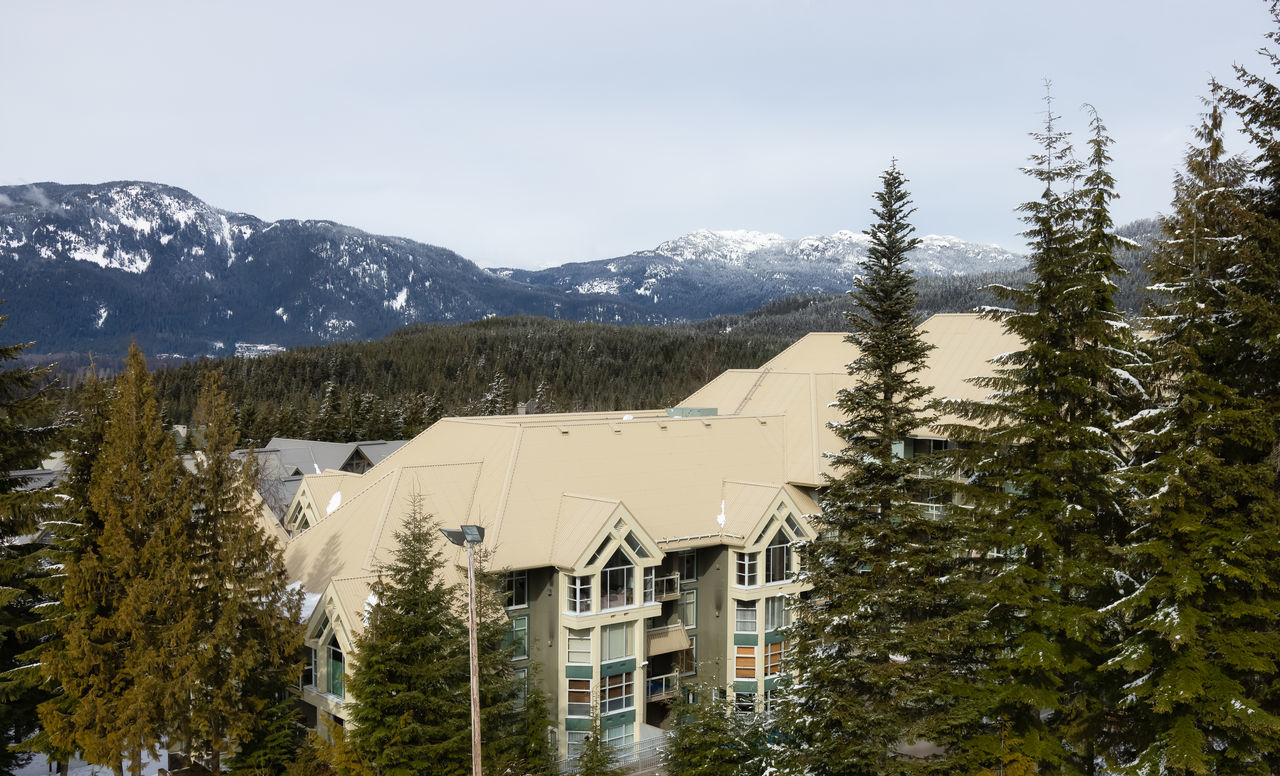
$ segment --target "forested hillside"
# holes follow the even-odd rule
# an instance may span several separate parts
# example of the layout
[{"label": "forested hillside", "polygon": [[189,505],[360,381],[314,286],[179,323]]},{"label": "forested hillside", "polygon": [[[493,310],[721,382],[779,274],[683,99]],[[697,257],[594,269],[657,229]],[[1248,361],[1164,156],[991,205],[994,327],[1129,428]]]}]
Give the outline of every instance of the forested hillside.
[{"label": "forested hillside", "polygon": [[517,402],[527,402],[531,412],[637,409],[671,405],[726,369],[759,366],[794,339],[783,335],[705,332],[682,328],[622,327],[525,317],[509,317],[456,325],[429,324],[410,327],[380,341],[301,348],[260,359],[233,358],[190,363],[156,372],[157,393],[171,422],[189,423],[197,396],[198,373],[211,367],[220,372],[239,413],[240,428],[248,440],[259,443],[278,435],[337,441],[411,436],[442,416],[514,413]]}]

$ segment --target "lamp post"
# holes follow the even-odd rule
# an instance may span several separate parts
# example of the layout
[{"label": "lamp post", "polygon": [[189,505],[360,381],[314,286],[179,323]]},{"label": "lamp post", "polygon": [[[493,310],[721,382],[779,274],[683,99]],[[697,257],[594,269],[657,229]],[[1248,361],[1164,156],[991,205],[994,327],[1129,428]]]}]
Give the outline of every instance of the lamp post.
[{"label": "lamp post", "polygon": [[470,678],[471,729],[472,735],[472,776],[481,776],[481,732],[479,714],[479,685],[476,600],[474,574],[474,548],[483,541],[485,528],[474,525],[464,525],[457,529],[440,529],[442,533],[453,544],[467,549]]}]

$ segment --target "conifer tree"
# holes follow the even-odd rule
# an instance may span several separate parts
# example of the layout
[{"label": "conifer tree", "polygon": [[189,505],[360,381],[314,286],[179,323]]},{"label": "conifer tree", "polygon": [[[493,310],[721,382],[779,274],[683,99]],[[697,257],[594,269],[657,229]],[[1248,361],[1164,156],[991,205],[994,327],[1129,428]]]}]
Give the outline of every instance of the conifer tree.
[{"label": "conifer tree", "polygon": [[[50,544],[46,551],[50,565],[66,569],[73,569],[88,555],[101,555],[97,548],[102,532],[102,521],[89,502],[89,491],[93,467],[101,452],[111,398],[108,384],[98,378],[95,368],[91,370],[77,393],[67,420],[66,468],[53,518],[50,522]],[[30,745],[61,765],[65,776],[71,756],[77,753],[72,716],[77,700],[60,687],[50,669],[59,664],[59,653],[68,647],[65,637],[72,619],[86,614],[84,599],[76,594],[66,595],[65,583],[70,575],[65,573],[48,578],[55,583],[46,592],[53,603],[40,611],[51,634],[32,655],[32,661],[40,663],[46,681],[54,685],[53,697],[41,704],[38,711],[42,728]]]},{"label": "conifer tree", "polygon": [[[1110,667],[1126,681],[1127,696],[1121,710],[1128,746],[1113,753],[1114,773],[1130,774],[1270,773],[1280,761],[1280,711],[1274,694],[1280,649],[1280,597],[1273,583],[1280,566],[1280,495],[1271,454],[1276,444],[1276,416],[1265,389],[1260,392],[1241,359],[1251,351],[1252,326],[1276,312],[1241,308],[1260,301],[1240,281],[1274,259],[1261,254],[1269,240],[1254,239],[1263,217],[1247,189],[1250,167],[1244,159],[1225,154],[1221,106],[1216,91],[1174,186],[1174,212],[1163,221],[1166,240],[1158,246],[1148,271],[1159,294],[1150,309],[1153,405],[1132,420],[1136,461],[1129,478],[1141,496],[1137,503],[1140,522],[1128,543],[1132,573],[1141,586],[1114,607],[1130,626]],[[1253,362],[1250,369],[1265,370],[1265,363]]]},{"label": "conifer tree", "polygon": [[957,583],[958,563],[946,547],[949,530],[945,521],[925,514],[918,502],[951,500],[928,449],[904,455],[900,446],[935,421],[931,389],[919,380],[931,348],[916,329],[914,275],[906,265],[907,255],[918,243],[908,219],[913,210],[902,173],[893,164],[881,177],[864,274],[850,293],[856,309],[846,315],[852,331],[845,340],[858,348],[858,357],[848,366],[855,385],[840,392],[836,400],[846,419],[835,428],[845,446],[832,460],[840,476],[827,484],[822,501],[825,533],[802,549],[802,577],[813,587],[808,599],[798,603],[791,637],[797,678],[787,703],[808,772],[816,774],[880,774],[909,768],[897,744],[940,734],[933,719],[948,671],[940,652],[962,610],[952,589]]},{"label": "conifer tree", "polygon": [[144,754],[152,754],[165,735],[165,721],[174,711],[169,689],[176,680],[172,635],[191,614],[183,595],[189,575],[182,545],[190,512],[190,501],[172,437],[164,431],[143,355],[133,346],[111,403],[100,454],[94,462],[88,489],[89,506],[103,530],[80,557],[67,564],[63,600],[66,613],[58,628],[63,647],[49,656],[48,671],[61,685],[67,697],[44,718],[60,747],[79,750],[87,761],[110,766],[119,774],[127,757],[131,773],[140,773]]},{"label": "conifer tree", "polygon": [[593,717],[590,730],[580,748],[575,761],[575,775],[580,776],[622,776],[625,770],[614,762],[614,749],[603,737],[598,715]]},{"label": "conifer tree", "polygon": [[[15,472],[36,469],[57,428],[49,422],[50,402],[47,380],[48,368],[13,366],[0,369],[0,773],[8,773],[25,762],[30,756],[10,749],[36,731],[35,707],[49,694],[30,654],[44,634],[37,606],[48,601],[42,582],[48,576],[37,562],[39,547],[31,538],[38,530],[41,516],[49,511],[50,493],[29,488],[27,480]],[[0,346],[0,364],[17,360],[28,344]],[[0,327],[8,316],[0,315]]]},{"label": "conifer tree", "polygon": [[470,769],[469,663],[466,618],[456,588],[445,580],[437,527],[423,511],[421,496],[412,495],[402,530],[396,533],[397,546],[372,591],[376,602],[369,609],[366,625],[357,638],[358,660],[349,677],[351,733],[352,744],[384,775],[429,773],[465,775]]},{"label": "conifer tree", "polygon": [[663,752],[663,767],[667,776],[739,776],[752,761],[756,742],[750,741],[743,734],[751,729],[734,710],[733,705],[726,697],[718,697],[712,687],[699,687],[694,700],[686,699],[682,692],[671,704],[668,720],[668,736]]},{"label": "conifer tree", "polygon": [[1049,99],[1044,130],[1033,134],[1040,146],[1026,172],[1045,187],[1040,199],[1020,206],[1030,242],[1033,279],[1022,287],[996,289],[1011,308],[987,311],[1024,343],[1023,349],[998,357],[994,376],[973,381],[990,392],[986,401],[957,403],[956,412],[975,425],[948,427],[947,436],[966,445],[959,455],[960,469],[969,476],[963,493],[973,505],[969,550],[975,564],[986,563],[988,579],[980,588],[981,623],[960,642],[982,671],[969,685],[969,723],[975,734],[955,739],[951,754],[959,760],[988,769],[1029,769],[1043,773],[1095,773],[1099,743],[1108,739],[1104,715],[1116,691],[1099,675],[1110,633],[1102,610],[1122,594],[1114,545],[1125,532],[1126,516],[1118,476],[1124,449],[1115,425],[1134,401],[1135,387],[1127,369],[1135,359],[1124,322],[1109,299],[1114,273],[1108,204],[1115,195],[1108,167],[1110,139],[1095,114],[1088,161],[1078,161]]},{"label": "conifer tree", "polygon": [[265,714],[295,679],[295,660],[301,641],[298,592],[290,590],[280,548],[258,526],[252,504],[255,457],[237,454],[238,437],[233,412],[214,372],[206,372],[195,416],[196,424],[203,429],[204,451],[195,457],[191,479],[194,500],[186,540],[190,569],[188,601],[195,619],[179,635],[188,641],[178,645],[178,682],[171,689],[178,712],[171,731],[189,746],[189,753],[218,773],[222,755],[231,752],[257,729]]}]

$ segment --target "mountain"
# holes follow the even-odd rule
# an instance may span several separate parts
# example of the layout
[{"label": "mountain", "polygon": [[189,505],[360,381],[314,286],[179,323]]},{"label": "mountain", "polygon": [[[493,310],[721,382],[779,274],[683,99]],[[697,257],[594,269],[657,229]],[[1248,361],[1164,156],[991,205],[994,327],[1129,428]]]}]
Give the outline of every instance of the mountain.
[{"label": "mountain", "polygon": [[[842,292],[849,289],[867,254],[870,239],[863,234],[846,231],[791,240],[778,235],[749,231],[699,231],[663,243],[655,248],[612,259],[567,264],[542,270],[498,269],[490,270],[502,277],[560,291],[567,296],[608,294],[620,299],[643,299],[650,310],[667,317],[693,320],[721,314],[742,313],[787,295]],[[910,254],[910,263],[918,277],[947,277],[1019,269],[1025,262],[1023,257],[995,246],[970,243],[954,237],[929,235],[921,238],[921,245]]]},{"label": "mountain", "polygon": [[232,353],[238,344],[290,346],[373,338],[419,321],[461,321],[518,313],[601,322],[650,323],[662,321],[638,304],[608,296],[566,295],[495,276],[447,249],[395,237],[378,236],[328,221],[263,221],[250,215],[216,209],[182,189],[145,182],[119,182],[94,185],[41,184],[0,188],[0,299],[7,299],[0,312],[8,316],[4,341],[36,341],[33,351],[123,353],[134,336],[147,353],[186,356]]},{"label": "mountain", "polygon": [[[448,249],[401,238],[374,235],[327,220],[264,221],[248,214],[214,208],[183,189],[154,183],[127,181],[89,185],[38,184],[0,188],[0,299],[6,299],[4,341],[36,341],[32,352],[122,354],[134,337],[147,353],[180,358],[235,353],[258,354],[282,347],[376,338],[416,322],[464,321],[514,314],[620,324],[653,324],[750,311],[784,295],[847,291],[866,253],[867,237],[849,232],[791,240],[770,233],[698,231],[628,256],[537,270],[485,270]],[[947,276],[1013,268],[1023,261],[1013,253],[952,238],[927,236],[912,256],[919,275]]]}]

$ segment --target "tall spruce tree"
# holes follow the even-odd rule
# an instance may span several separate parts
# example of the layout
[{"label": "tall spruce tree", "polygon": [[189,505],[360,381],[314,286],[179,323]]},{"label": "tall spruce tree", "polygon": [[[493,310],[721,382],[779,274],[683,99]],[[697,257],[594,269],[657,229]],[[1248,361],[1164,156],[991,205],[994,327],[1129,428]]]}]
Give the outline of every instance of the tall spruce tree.
[{"label": "tall spruce tree", "polygon": [[176,681],[172,635],[192,614],[183,595],[190,577],[183,541],[190,512],[190,501],[173,440],[162,428],[159,410],[141,351],[133,346],[111,402],[100,454],[94,462],[88,489],[89,508],[101,524],[101,534],[81,556],[68,562],[62,600],[67,615],[57,623],[62,648],[52,653],[47,664],[50,675],[60,683],[66,696],[43,717],[56,735],[56,746],[79,750],[87,761],[111,767],[122,774],[126,758],[131,773],[141,773],[144,755],[153,753],[166,734],[166,721],[174,712],[172,687]]},{"label": "tall spruce tree", "polygon": [[[96,369],[91,368],[75,397],[66,422],[69,428],[66,446],[66,467],[50,529],[50,544],[47,550],[50,563],[65,570],[75,568],[87,556],[100,556],[98,546],[102,533],[102,521],[88,500],[93,468],[101,452],[111,401],[110,385],[98,378]],[[91,609],[82,589],[74,587],[68,596],[66,586],[71,574],[52,575],[49,580],[57,584],[47,592],[53,603],[40,610],[51,634],[32,658],[40,663],[47,682],[54,684],[53,697],[42,703],[38,710],[41,730],[30,745],[62,765],[63,776],[67,773],[69,761],[78,751],[74,733],[74,711],[78,701],[58,684],[54,668],[61,665],[61,653],[69,648],[65,637],[74,618],[87,616]]]},{"label": "tall spruce tree", "polygon": [[[1266,371],[1266,362],[1249,358],[1256,324],[1275,314],[1278,294],[1259,300],[1256,270],[1269,264],[1266,216],[1249,190],[1250,165],[1242,158],[1226,155],[1221,105],[1216,87],[1202,124],[1175,181],[1173,211],[1163,222],[1166,239],[1158,245],[1148,270],[1159,293],[1150,308],[1153,403],[1131,422],[1136,457],[1129,477],[1138,493],[1138,524],[1128,543],[1131,571],[1141,586],[1115,606],[1130,627],[1110,667],[1125,679],[1127,693],[1120,711],[1129,746],[1113,753],[1113,772],[1128,774],[1272,773],[1280,762],[1280,720],[1275,681],[1280,655],[1280,597],[1273,584],[1280,567],[1280,495],[1271,456],[1276,444],[1276,417],[1267,386],[1259,387],[1253,371]],[[1272,311],[1246,309],[1256,304],[1270,304]]]},{"label": "tall spruce tree", "polygon": [[[49,693],[29,653],[38,646],[45,633],[36,607],[49,600],[41,582],[48,577],[42,564],[35,563],[40,547],[34,540],[42,516],[49,512],[51,497],[47,491],[32,489],[21,471],[36,469],[57,428],[49,420],[51,405],[47,382],[48,368],[13,365],[0,369],[0,773],[10,773],[30,757],[11,748],[36,731],[36,707]],[[0,346],[0,365],[18,360],[28,344]],[[8,316],[0,315],[0,327]]]},{"label": "tall spruce tree", "polygon": [[373,589],[375,603],[368,609],[367,622],[357,638],[358,659],[349,676],[351,742],[380,773],[392,776],[425,773],[466,774],[470,768],[468,636],[457,589],[442,577],[443,561],[436,524],[424,513],[421,496],[412,495],[402,530],[396,533],[397,546]]},{"label": "tall spruce tree", "polygon": [[580,748],[576,758],[574,773],[578,776],[621,776],[625,771],[615,760],[614,747],[604,740],[599,717],[593,716],[590,730]]},{"label": "tall spruce tree", "polygon": [[195,617],[179,635],[187,641],[179,646],[177,675],[183,680],[171,686],[178,712],[170,728],[177,739],[187,744],[188,754],[218,774],[222,756],[249,740],[269,718],[264,712],[275,706],[296,678],[295,661],[301,642],[299,592],[290,590],[280,548],[257,524],[252,498],[256,480],[253,455],[237,455],[238,437],[234,414],[215,372],[206,372],[195,416],[196,425],[203,429],[204,450],[195,456],[192,476],[194,506],[188,523],[187,552],[190,561],[189,602]]},{"label": "tall spruce tree", "polygon": [[1121,596],[1121,579],[1113,546],[1125,532],[1126,516],[1118,475],[1124,459],[1116,418],[1126,416],[1138,394],[1128,369],[1136,359],[1126,325],[1110,300],[1116,268],[1107,206],[1114,195],[1105,128],[1094,115],[1089,158],[1079,161],[1049,99],[1044,130],[1033,134],[1040,147],[1025,172],[1044,186],[1041,198],[1021,205],[1031,249],[1032,281],[1020,287],[996,289],[1009,308],[987,311],[1024,343],[1023,349],[996,358],[995,376],[974,381],[991,392],[985,401],[955,403],[954,410],[971,424],[948,427],[947,436],[962,443],[958,467],[967,477],[963,493],[973,507],[967,544],[975,565],[987,565],[980,598],[981,622],[961,643],[982,669],[971,685],[970,724],[986,728],[954,741],[951,754],[968,767],[1046,773],[1095,773],[1099,746],[1108,740],[1105,712],[1117,693],[1099,673],[1110,637],[1109,622],[1102,610]]},{"label": "tall spruce tree", "polygon": [[856,280],[851,294],[855,310],[846,314],[851,330],[845,340],[858,348],[858,357],[848,366],[855,385],[840,392],[836,400],[846,419],[835,428],[845,446],[832,460],[840,476],[827,484],[822,498],[824,534],[802,549],[802,577],[813,587],[808,599],[798,602],[791,638],[797,679],[788,702],[806,768],[812,774],[878,774],[910,771],[918,762],[901,754],[899,744],[945,735],[936,725],[942,683],[949,680],[941,649],[963,611],[953,591],[960,571],[957,555],[945,549],[950,532],[945,521],[926,514],[919,502],[935,499],[949,502],[949,491],[927,449],[904,455],[902,445],[936,420],[930,387],[919,381],[931,348],[916,327],[914,275],[906,265],[908,253],[919,243],[908,220],[913,210],[902,173],[893,165],[881,176],[864,275]]}]

